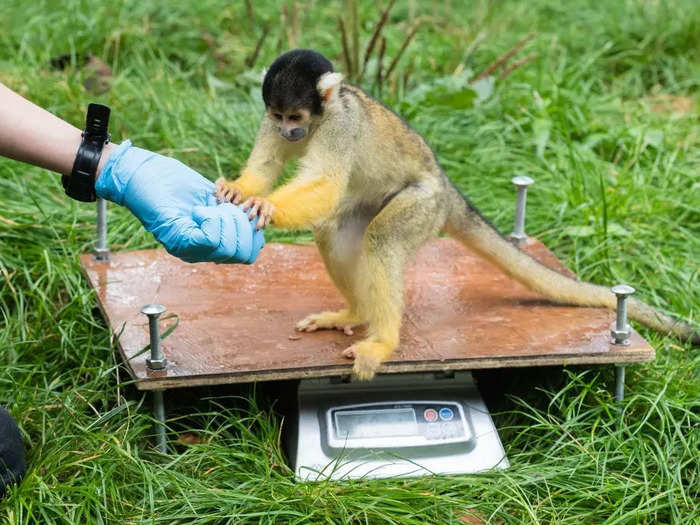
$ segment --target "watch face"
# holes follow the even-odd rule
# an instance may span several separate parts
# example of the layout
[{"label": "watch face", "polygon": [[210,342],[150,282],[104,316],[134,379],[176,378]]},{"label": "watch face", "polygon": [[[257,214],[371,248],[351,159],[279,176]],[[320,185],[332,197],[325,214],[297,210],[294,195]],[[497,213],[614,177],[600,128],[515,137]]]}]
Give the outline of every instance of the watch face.
[{"label": "watch face", "polygon": [[84,137],[89,139],[102,140],[102,144],[109,139],[108,128],[109,119],[111,111],[110,108],[104,105],[95,103],[89,104],[86,119],[86,126],[84,132]]}]

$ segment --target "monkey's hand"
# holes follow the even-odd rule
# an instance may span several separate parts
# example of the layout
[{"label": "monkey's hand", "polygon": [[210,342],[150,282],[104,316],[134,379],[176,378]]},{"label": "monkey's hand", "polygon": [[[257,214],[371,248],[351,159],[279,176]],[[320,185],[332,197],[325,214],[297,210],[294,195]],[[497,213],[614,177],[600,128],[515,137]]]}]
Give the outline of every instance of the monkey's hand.
[{"label": "monkey's hand", "polygon": [[214,193],[219,203],[224,202],[230,202],[236,205],[240,203],[244,195],[242,189],[233,182],[232,181],[228,181],[222,177],[215,181],[216,187]]},{"label": "monkey's hand", "polygon": [[274,206],[267,200],[261,197],[250,197],[243,203],[242,208],[243,211],[249,211],[248,218],[251,220],[257,216],[258,220],[254,230],[261,230],[271,223],[274,210]]}]

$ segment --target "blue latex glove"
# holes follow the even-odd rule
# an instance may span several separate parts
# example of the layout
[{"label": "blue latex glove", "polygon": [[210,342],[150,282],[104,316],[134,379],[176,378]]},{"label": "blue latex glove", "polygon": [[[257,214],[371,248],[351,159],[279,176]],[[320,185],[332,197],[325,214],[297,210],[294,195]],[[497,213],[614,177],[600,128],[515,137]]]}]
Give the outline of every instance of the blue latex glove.
[{"label": "blue latex glove", "polygon": [[95,188],[98,196],[127,207],[171,254],[187,262],[212,261],[218,263],[253,263],[265,243],[263,232],[254,230],[257,218],[250,222],[246,213],[231,203],[218,204],[214,193],[215,185],[193,170],[177,160],[135,147],[127,139],[109,157],[96,182]]}]

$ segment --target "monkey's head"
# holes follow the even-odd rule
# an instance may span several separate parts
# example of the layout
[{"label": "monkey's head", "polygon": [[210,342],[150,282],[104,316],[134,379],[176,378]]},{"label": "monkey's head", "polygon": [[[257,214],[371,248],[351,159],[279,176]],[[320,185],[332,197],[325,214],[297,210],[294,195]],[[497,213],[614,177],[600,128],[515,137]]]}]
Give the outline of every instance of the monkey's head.
[{"label": "monkey's head", "polygon": [[300,49],[287,52],[278,57],[266,72],[263,82],[262,93],[268,116],[278,128],[281,136],[289,141],[299,141],[306,137],[314,120],[321,116],[333,92],[340,84],[343,75],[333,72],[333,66],[323,55],[311,50]]}]

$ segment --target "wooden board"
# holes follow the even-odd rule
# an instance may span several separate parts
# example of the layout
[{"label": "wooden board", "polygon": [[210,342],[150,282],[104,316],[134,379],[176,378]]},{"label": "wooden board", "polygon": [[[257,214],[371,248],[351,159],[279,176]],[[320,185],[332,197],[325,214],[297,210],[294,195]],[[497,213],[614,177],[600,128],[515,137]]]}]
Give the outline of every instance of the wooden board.
[{"label": "wooden board", "polygon": [[[327,277],[315,245],[268,244],[254,265],[186,264],[160,250],[114,253],[108,262],[96,262],[91,254],[82,256],[81,261],[90,284],[96,291],[101,310],[118,339],[119,348],[139,389],[155,389],[201,385],[331,376],[350,373],[352,363],[341,356],[341,351],[364,334],[361,328],[352,337],[333,331],[300,334],[294,331],[295,322],[309,313],[343,307],[342,299]],[[414,258],[406,276],[406,307],[399,348],[381,372],[391,373],[543,365],[645,362],[654,359],[654,350],[635,332],[628,347],[610,345],[609,329],[615,313],[604,309],[553,305],[506,276],[502,272],[452,239],[440,238],[425,245]],[[138,310],[147,303],[161,303],[179,318],[179,325],[163,342],[163,351],[169,363],[166,371],[148,371],[142,350],[148,343],[148,322]],[[530,239],[524,247],[530,254],[559,271],[569,272],[541,243]],[[163,331],[173,319],[161,322]]]}]

